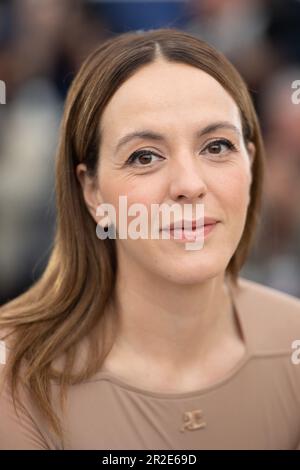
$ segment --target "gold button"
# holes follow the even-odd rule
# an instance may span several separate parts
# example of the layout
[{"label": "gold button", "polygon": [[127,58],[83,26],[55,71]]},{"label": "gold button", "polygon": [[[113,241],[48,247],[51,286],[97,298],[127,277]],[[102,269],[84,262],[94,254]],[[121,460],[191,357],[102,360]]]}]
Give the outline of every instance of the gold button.
[{"label": "gold button", "polygon": [[183,417],[184,424],[183,425],[179,431],[184,432],[184,430],[194,430],[204,428],[206,427],[206,423],[203,419],[203,414],[202,410],[198,409],[197,410],[193,410],[184,412]]}]

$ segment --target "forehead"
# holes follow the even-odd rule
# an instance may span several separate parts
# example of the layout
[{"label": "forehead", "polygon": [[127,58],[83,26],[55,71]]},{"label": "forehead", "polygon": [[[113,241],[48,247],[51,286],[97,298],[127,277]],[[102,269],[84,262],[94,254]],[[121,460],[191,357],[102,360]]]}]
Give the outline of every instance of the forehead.
[{"label": "forehead", "polygon": [[109,134],[111,138],[118,137],[126,131],[131,131],[143,125],[154,126],[157,130],[163,127],[173,129],[177,126],[182,130],[214,121],[228,120],[241,129],[239,110],[234,100],[218,81],[205,72],[195,67],[185,64],[169,62],[159,60],[145,66],[124,82],[112,97],[103,112],[100,125],[103,136]]}]

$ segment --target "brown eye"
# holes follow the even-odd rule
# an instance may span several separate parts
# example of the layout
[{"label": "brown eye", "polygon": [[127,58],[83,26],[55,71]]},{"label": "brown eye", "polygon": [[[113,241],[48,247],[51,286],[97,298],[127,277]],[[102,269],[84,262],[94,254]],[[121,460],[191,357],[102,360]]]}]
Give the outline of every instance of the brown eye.
[{"label": "brown eye", "polygon": [[163,158],[158,155],[157,155],[151,151],[141,150],[142,151],[137,151],[132,154],[126,162],[126,165],[147,166],[148,166],[152,163],[153,163],[152,157],[160,158]]},{"label": "brown eye", "polygon": [[230,150],[234,150],[237,148],[231,142],[225,139],[219,139],[209,143],[205,148],[204,150],[206,150],[211,154],[217,155],[222,154],[227,151]]},{"label": "brown eye", "polygon": [[219,143],[214,143],[209,146],[210,152],[216,154],[216,153],[220,153],[221,149],[221,144]]},{"label": "brown eye", "polygon": [[142,154],[137,157],[137,161],[140,163],[144,164],[148,164],[151,163],[152,157],[151,155],[147,154]]}]

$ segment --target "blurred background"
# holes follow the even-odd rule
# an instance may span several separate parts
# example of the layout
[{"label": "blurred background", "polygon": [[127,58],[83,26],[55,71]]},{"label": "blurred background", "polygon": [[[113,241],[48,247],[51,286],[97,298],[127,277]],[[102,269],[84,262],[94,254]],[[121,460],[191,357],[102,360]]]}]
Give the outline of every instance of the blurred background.
[{"label": "blurred background", "polygon": [[300,0],[170,0],[166,1],[66,0],[0,0],[0,80],[6,84],[6,104],[0,104],[0,304],[4,303],[22,293],[39,277],[47,262],[52,246],[55,224],[54,159],[58,138],[58,129],[67,90],[82,61],[103,40],[125,31],[166,27],[177,27],[208,41],[224,52],[236,66],[248,84],[261,122],[267,150],[266,178],[263,210],[254,245],[247,263],[241,272],[242,276],[300,297],[300,106],[292,103],[292,82],[300,79]]}]

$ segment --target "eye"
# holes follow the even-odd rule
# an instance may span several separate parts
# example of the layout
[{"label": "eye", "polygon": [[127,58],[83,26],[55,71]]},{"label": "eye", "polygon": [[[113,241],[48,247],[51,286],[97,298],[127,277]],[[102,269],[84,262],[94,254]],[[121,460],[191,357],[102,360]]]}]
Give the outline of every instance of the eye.
[{"label": "eye", "polygon": [[[128,159],[125,164],[126,166],[135,165],[140,167],[143,166],[149,166],[154,161],[151,161],[152,157],[156,157],[157,159],[161,159],[163,158],[149,150],[141,150],[133,153]],[[141,162],[139,163],[141,164],[137,164],[137,161]]]},{"label": "eye", "polygon": [[[204,149],[204,153],[207,149],[209,153],[215,155],[221,155],[225,153],[227,151],[237,151],[237,149],[235,145],[230,141],[226,139],[216,139],[208,144]],[[225,146],[225,152],[222,148],[224,149]]]}]

